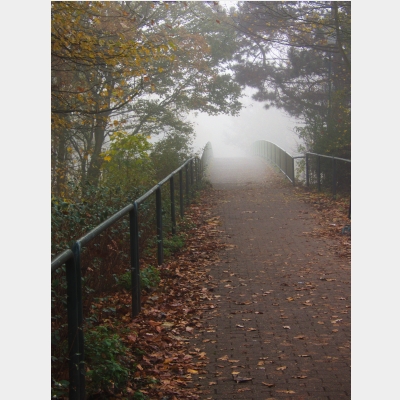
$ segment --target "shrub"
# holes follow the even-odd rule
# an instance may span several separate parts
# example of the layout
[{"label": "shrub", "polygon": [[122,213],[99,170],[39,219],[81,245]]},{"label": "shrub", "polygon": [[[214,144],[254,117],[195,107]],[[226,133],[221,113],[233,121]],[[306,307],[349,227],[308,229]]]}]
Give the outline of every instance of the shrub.
[{"label": "shrub", "polygon": [[129,369],[125,367],[121,361],[122,356],[128,351],[117,334],[112,334],[106,326],[99,326],[85,333],[85,356],[88,369],[87,371],[88,383],[88,393],[93,394],[101,391],[121,391],[125,386],[127,382],[129,374]]},{"label": "shrub", "polygon": [[[158,269],[154,266],[150,266],[145,268],[140,271],[140,279],[141,289],[148,291],[155,287],[159,284],[160,280],[160,273]],[[131,281],[131,272],[130,270],[122,274],[117,279],[119,285],[127,290],[132,290]]]}]

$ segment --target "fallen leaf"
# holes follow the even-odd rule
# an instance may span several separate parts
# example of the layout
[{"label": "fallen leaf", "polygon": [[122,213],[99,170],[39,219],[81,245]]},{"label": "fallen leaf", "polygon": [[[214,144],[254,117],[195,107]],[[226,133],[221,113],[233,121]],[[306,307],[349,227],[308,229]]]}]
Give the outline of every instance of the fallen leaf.
[{"label": "fallen leaf", "polygon": [[199,372],[197,370],[189,369],[186,371],[191,374],[199,374]]},{"label": "fallen leaf", "polygon": [[262,384],[268,387],[274,387],[275,385],[276,384],[270,383],[268,383],[262,382]]},{"label": "fallen leaf", "polygon": [[292,378],[299,379],[305,379],[308,377],[304,375],[299,375],[301,376],[292,376]]},{"label": "fallen leaf", "polygon": [[276,368],[276,370],[283,370],[287,369],[287,366],[283,366]]},{"label": "fallen leaf", "polygon": [[284,329],[291,329],[290,326],[283,326]]},{"label": "fallen leaf", "polygon": [[137,340],[137,336],[135,335],[129,335],[127,336],[130,341],[135,342]]},{"label": "fallen leaf", "polygon": [[252,378],[244,377],[234,376],[233,378],[235,382],[239,383],[248,382],[254,379]]},{"label": "fallen leaf", "polygon": [[291,394],[295,394],[296,392],[292,390],[276,390],[276,392],[283,393]]}]

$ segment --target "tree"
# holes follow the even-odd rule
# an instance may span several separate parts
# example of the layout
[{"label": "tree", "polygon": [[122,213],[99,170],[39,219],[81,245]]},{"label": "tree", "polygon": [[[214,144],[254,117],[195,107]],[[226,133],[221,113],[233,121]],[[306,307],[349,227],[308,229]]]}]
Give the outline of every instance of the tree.
[{"label": "tree", "polygon": [[[101,155],[108,138],[116,131],[124,131],[131,135],[151,131],[153,135],[165,130],[157,122],[159,115],[164,122],[175,112],[175,121],[183,118],[188,110],[200,110],[211,114],[226,113],[237,113],[240,109],[240,87],[224,69],[228,59],[232,57],[235,44],[233,39],[227,41],[225,51],[218,51],[217,32],[221,30],[209,5],[199,2],[168,3],[162,2],[53,2],[52,7],[52,126],[53,178],[55,190],[60,192],[66,175],[76,174],[79,179],[97,184],[101,173],[101,166],[104,160]],[[227,34],[231,28],[225,26],[224,31],[227,39]]]},{"label": "tree", "polygon": [[265,103],[266,108],[273,106],[283,109],[291,115],[303,120],[305,124],[298,132],[304,138],[308,150],[349,157],[350,153],[350,80],[351,64],[350,21],[351,15],[350,2],[279,2],[240,2],[237,9],[232,9],[230,13],[231,19],[225,22],[237,27],[240,37],[240,50],[236,56],[237,63],[235,67],[236,79],[240,84],[250,86],[257,89],[254,99]]},{"label": "tree", "polygon": [[102,148],[112,113],[124,106],[144,92],[148,69],[157,59],[171,57],[168,45],[162,42],[160,38],[145,31],[145,24],[139,10],[151,15],[151,8],[149,3],[136,7],[127,7],[121,2],[52,2],[52,131],[54,159],[60,163],[65,152],[59,146],[68,146],[75,154],[75,161],[79,161],[81,168],[81,178],[97,182],[100,172]]}]

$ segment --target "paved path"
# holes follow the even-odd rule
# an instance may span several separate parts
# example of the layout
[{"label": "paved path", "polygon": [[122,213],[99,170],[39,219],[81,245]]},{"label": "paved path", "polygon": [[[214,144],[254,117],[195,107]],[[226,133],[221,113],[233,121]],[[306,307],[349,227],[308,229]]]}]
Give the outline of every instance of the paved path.
[{"label": "paved path", "polygon": [[210,169],[210,179],[215,190],[216,205],[215,214],[220,217],[221,238],[230,246],[219,253],[219,261],[212,266],[210,273],[216,286],[211,288],[217,307],[205,315],[207,324],[194,343],[210,358],[206,375],[198,375],[196,383],[203,389],[202,398],[219,400],[246,399],[298,399],[336,400],[350,397],[350,266],[348,261],[335,255],[327,239],[316,240],[303,233],[314,230],[313,208],[298,198],[293,187],[285,181],[282,174],[276,172],[262,161],[252,161],[245,159],[214,159]]}]

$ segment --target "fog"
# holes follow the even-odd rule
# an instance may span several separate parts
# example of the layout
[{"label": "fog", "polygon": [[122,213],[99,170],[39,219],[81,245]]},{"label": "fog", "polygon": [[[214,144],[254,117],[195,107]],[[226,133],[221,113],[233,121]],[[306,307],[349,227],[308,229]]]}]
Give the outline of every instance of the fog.
[{"label": "fog", "polygon": [[189,120],[195,124],[196,137],[194,141],[194,148],[195,152],[203,149],[206,143],[210,141],[212,145],[213,151],[215,157],[237,157],[246,156],[246,150],[251,143],[257,140],[267,140],[277,145],[290,154],[298,154],[297,147],[300,140],[294,131],[294,127],[301,123],[288,115],[283,111],[273,108],[266,110],[262,103],[252,100],[250,96],[251,92],[247,89],[246,96],[241,99],[244,106],[238,117],[224,115],[216,116],[209,116],[204,113],[198,113],[197,117],[193,113],[189,116]]}]

